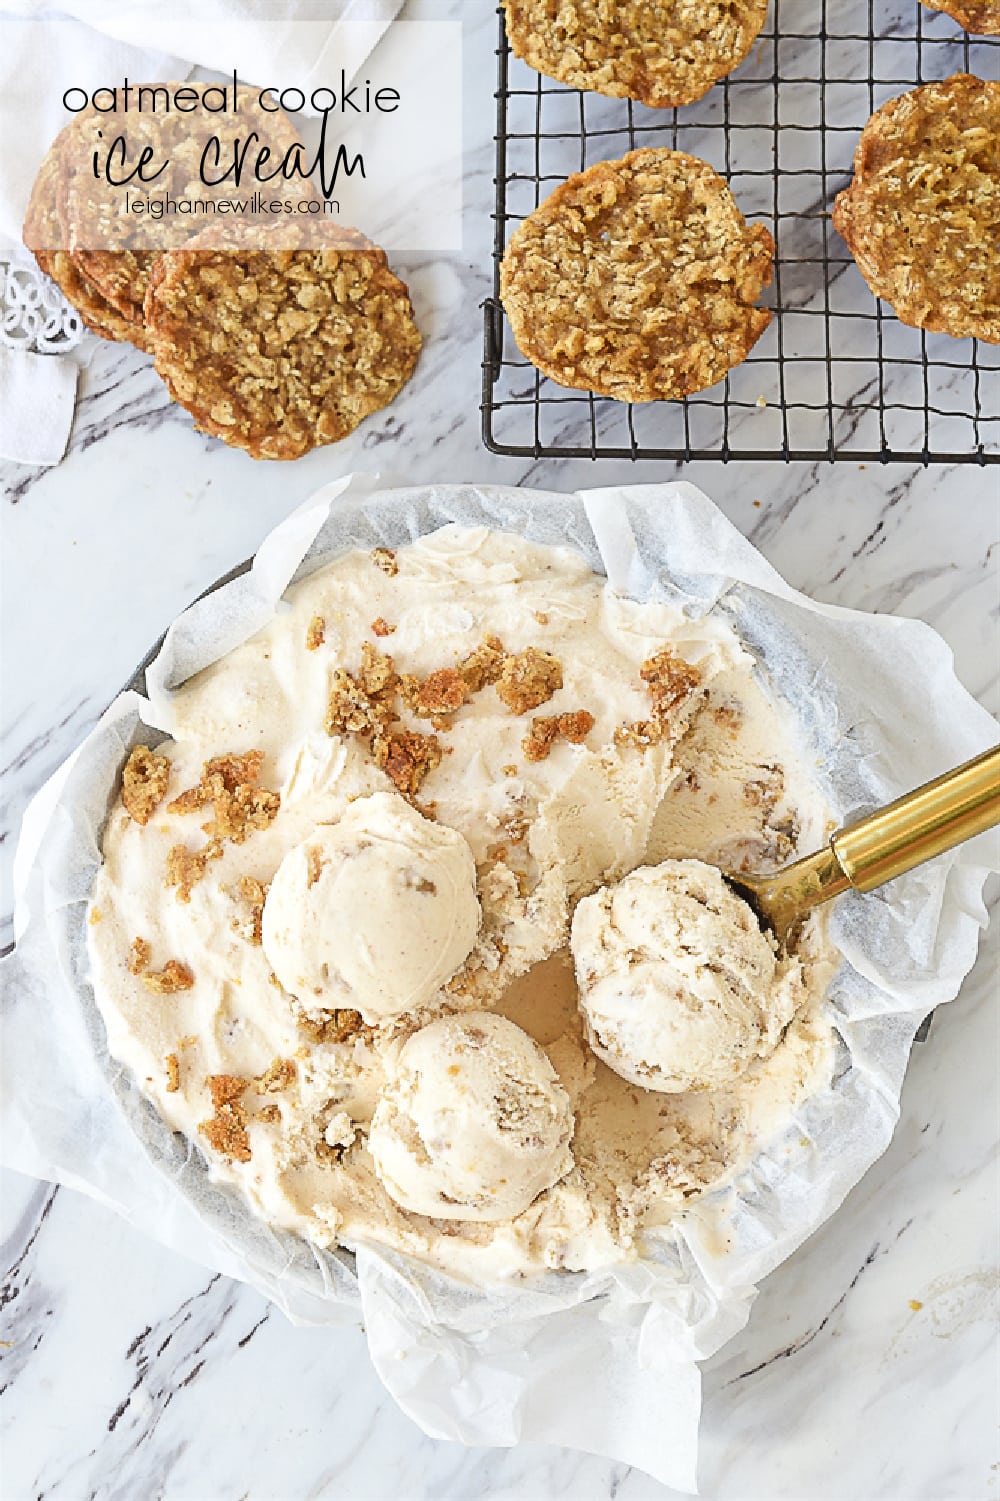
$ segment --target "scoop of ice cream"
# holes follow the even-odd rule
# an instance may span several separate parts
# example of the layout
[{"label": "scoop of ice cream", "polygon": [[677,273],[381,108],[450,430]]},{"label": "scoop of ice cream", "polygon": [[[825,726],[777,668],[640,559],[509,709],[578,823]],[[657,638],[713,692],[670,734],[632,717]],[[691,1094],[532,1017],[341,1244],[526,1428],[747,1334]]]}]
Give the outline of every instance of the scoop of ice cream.
[{"label": "scoop of ice cream", "polygon": [[804,994],[800,965],[793,959],[781,959],[746,903],[729,890],[718,869],[697,860],[672,860],[635,870],[615,886],[603,888],[579,903],[574,914],[571,943],[579,990],[579,1003],[592,1048],[615,1072],[648,1090],[673,1092],[725,1086],[774,1049]]},{"label": "scoop of ice cream", "polygon": [[262,942],[266,956],[282,986],[298,998],[306,1010],[353,1008],[369,1023],[412,1011],[428,1003],[467,957],[475,941],[481,916],[473,855],[465,839],[452,829],[425,819],[397,794],[378,793],[352,802],[338,823],[320,826],[285,855],[270,885],[263,911]]},{"label": "scoop of ice cream", "polygon": [[382,1091],[373,1119],[368,1143],[377,1174],[391,1197],[404,1208],[431,1217],[470,1221],[500,1221],[521,1213],[541,1192],[555,1183],[573,1166],[569,1145],[575,1124],[570,1101],[545,1053],[524,1031],[504,1017],[479,1011],[441,1018],[415,1032],[402,1047],[393,1076]]}]

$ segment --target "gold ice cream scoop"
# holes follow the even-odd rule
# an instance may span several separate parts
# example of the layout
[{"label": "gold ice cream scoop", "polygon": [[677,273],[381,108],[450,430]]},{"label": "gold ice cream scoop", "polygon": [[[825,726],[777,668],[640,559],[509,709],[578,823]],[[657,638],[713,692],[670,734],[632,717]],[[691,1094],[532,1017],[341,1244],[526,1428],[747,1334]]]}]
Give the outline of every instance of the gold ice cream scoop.
[{"label": "gold ice cream scoop", "polygon": [[865,893],[1000,823],[1000,745],[928,783],[865,818],[833,834],[826,848],[767,876],[723,872],[732,889],[749,903],[764,928],[772,931],[781,944],[806,912],[851,888]]}]

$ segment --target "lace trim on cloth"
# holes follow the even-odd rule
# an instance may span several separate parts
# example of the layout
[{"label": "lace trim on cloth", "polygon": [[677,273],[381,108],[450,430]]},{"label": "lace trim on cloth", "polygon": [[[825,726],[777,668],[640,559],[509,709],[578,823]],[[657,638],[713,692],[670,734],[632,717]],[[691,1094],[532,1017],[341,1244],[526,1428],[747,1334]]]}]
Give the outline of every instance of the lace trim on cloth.
[{"label": "lace trim on cloth", "polygon": [[58,288],[36,268],[25,264],[17,256],[0,255],[0,345],[39,353],[61,354],[73,349],[81,340],[85,329],[79,314],[63,297]]}]

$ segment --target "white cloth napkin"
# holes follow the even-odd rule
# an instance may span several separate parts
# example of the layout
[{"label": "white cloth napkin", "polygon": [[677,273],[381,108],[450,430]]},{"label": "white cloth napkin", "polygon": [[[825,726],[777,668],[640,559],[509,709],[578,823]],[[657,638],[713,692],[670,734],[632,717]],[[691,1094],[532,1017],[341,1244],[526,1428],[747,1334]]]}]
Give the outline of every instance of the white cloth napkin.
[{"label": "white cloth napkin", "polygon": [[[237,75],[244,83],[302,88],[306,95],[343,68],[349,80],[354,77],[402,7],[403,0],[181,0],[166,7],[161,0],[63,0],[62,13],[54,15],[44,0],[10,0],[0,12],[0,136],[6,148],[0,155],[0,262],[7,262],[21,242],[21,228],[35,175],[54,137],[69,117],[61,102],[64,89],[71,86],[87,90],[133,81],[184,80],[193,66]],[[5,349],[0,365],[0,457],[33,463],[54,463],[65,453],[74,407],[66,398],[77,371],[69,366],[60,374],[48,367],[64,362],[56,354]]]}]

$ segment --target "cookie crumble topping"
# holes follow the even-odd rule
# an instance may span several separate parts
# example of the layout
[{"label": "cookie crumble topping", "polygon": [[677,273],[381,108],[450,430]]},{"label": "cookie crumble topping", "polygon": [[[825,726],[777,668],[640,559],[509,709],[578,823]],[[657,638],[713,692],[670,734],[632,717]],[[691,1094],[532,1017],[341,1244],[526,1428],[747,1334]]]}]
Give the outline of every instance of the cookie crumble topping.
[{"label": "cookie crumble topping", "polygon": [[145,826],[153,812],[165,796],[169,780],[171,763],[167,757],[156,755],[147,745],[138,745],[133,748],[123,769],[121,801],[134,822]]}]

